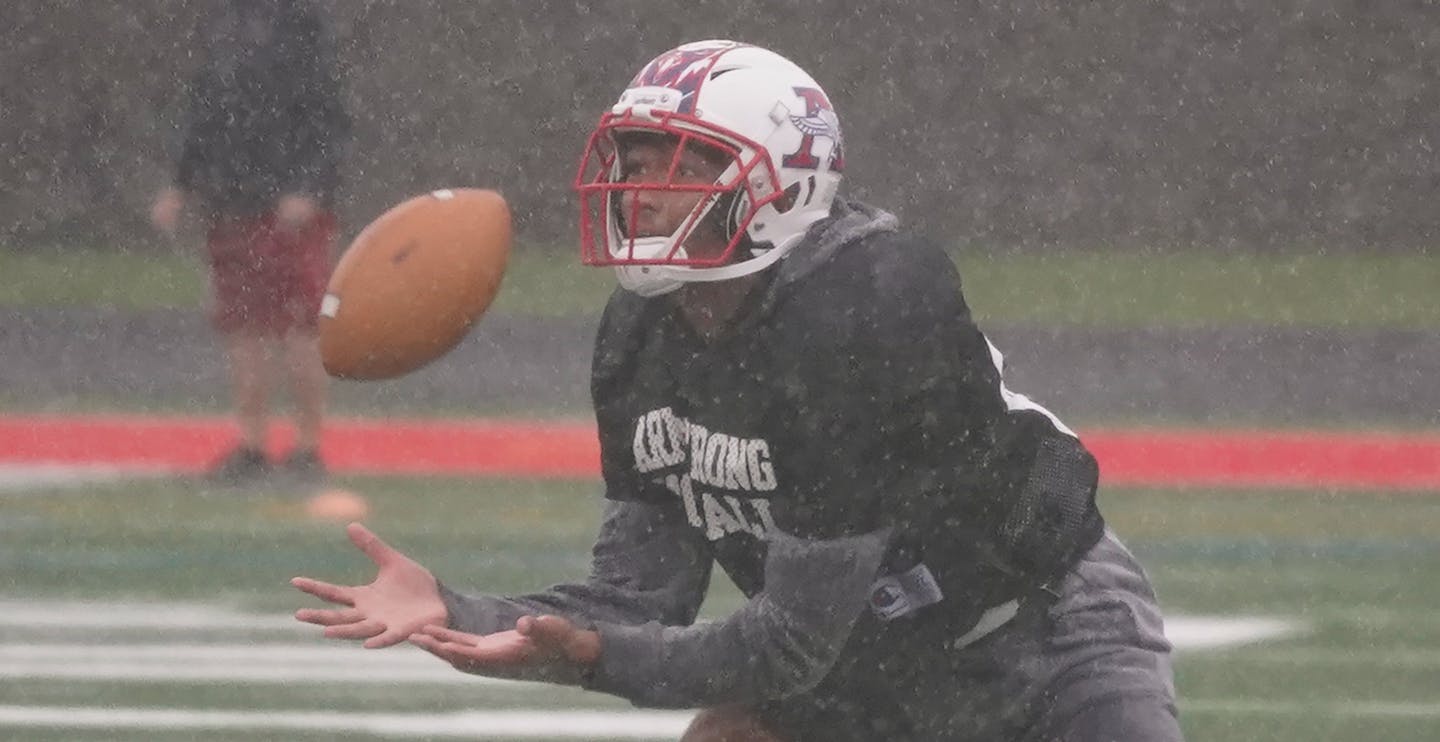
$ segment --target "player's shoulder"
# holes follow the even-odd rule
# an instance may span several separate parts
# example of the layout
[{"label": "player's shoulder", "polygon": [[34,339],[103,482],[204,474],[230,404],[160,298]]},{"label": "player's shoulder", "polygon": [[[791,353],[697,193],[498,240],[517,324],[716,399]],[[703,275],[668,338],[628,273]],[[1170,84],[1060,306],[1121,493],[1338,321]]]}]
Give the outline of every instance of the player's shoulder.
[{"label": "player's shoulder", "polygon": [[822,315],[832,322],[841,321],[856,325],[858,329],[882,329],[887,320],[912,316],[918,311],[933,310],[940,314],[961,302],[959,275],[949,255],[934,241],[924,236],[904,231],[887,231],[869,235],[839,250],[823,265],[795,285],[790,297],[791,311],[807,315]]},{"label": "player's shoulder", "polygon": [[878,300],[908,292],[953,289],[958,279],[953,262],[942,248],[933,240],[923,235],[904,231],[886,231],[869,235],[837,251],[827,263],[817,269],[812,277],[819,288],[827,284],[842,286]]},{"label": "player's shoulder", "polygon": [[875,266],[874,271],[878,290],[896,289],[953,291],[957,287],[959,276],[950,255],[934,240],[923,235],[902,233],[892,233],[881,236],[881,241],[868,250]]}]

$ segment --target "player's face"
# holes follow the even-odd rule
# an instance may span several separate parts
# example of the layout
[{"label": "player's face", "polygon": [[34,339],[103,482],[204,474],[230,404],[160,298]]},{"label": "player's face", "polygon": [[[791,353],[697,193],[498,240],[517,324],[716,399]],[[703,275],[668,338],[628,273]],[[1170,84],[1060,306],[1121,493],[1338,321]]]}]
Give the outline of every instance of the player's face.
[{"label": "player's face", "polygon": [[[729,163],[725,158],[697,147],[678,148],[674,139],[648,137],[624,144],[620,155],[623,182],[635,185],[707,186],[715,183]],[[622,193],[622,209],[633,238],[669,236],[684,224],[705,193],[698,190],[641,189]],[[716,220],[704,219],[685,242],[687,254],[699,258],[716,255],[725,248],[726,240],[711,225]]]}]

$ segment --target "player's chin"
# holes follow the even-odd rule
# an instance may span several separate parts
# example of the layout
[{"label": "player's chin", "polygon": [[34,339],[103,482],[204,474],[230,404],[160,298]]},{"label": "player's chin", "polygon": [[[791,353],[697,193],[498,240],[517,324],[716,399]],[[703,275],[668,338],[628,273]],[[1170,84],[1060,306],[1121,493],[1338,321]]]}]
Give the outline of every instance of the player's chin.
[{"label": "player's chin", "polygon": [[674,232],[673,228],[668,230],[660,225],[648,225],[640,224],[634,231],[627,235],[627,239],[639,240],[663,237],[668,237]]}]

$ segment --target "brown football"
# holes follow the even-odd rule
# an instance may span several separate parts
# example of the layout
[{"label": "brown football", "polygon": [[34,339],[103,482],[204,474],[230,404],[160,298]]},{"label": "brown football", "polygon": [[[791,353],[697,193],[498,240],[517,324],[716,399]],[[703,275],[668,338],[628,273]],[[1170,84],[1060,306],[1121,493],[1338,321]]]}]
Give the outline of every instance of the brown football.
[{"label": "brown football", "polygon": [[455,347],[489,306],[500,288],[511,245],[511,219],[506,201],[495,191],[479,189],[439,190],[410,199],[390,209],[368,225],[347,248],[331,276],[320,308],[319,329],[320,348],[325,371],[337,378],[365,380],[389,379],[409,373],[439,358]]}]

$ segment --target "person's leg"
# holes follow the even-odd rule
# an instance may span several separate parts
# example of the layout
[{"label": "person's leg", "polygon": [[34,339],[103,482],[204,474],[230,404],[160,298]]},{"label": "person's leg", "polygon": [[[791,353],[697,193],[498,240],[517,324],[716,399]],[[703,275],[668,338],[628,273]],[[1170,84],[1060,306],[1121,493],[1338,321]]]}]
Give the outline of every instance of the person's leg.
[{"label": "person's leg", "polygon": [[328,279],[336,226],[333,215],[323,212],[296,233],[276,233],[275,238],[280,259],[274,281],[279,298],[275,329],[283,333],[286,374],[294,406],[294,420],[297,432],[296,447],[284,463],[288,473],[302,480],[313,481],[324,478],[325,470],[319,454],[328,393],[328,377],[321,360],[318,329],[318,312]]},{"label": "person's leg", "polygon": [[268,344],[262,321],[265,311],[265,297],[258,287],[256,246],[263,233],[262,226],[251,219],[223,219],[213,225],[208,238],[213,295],[212,326],[220,337],[226,357],[231,405],[240,433],[238,445],[229,451],[212,466],[208,475],[213,481],[233,485],[243,484],[256,480],[268,472],[268,462],[264,454],[270,386],[268,382]]},{"label": "person's leg", "polygon": [[1047,611],[1051,631],[1045,643],[1048,665],[1055,669],[1036,701],[1038,716],[1025,742],[1109,742],[1113,740],[1146,740],[1150,742],[1181,742],[1183,735],[1178,722],[1169,642],[1165,639],[1158,602],[1142,569],[1119,540],[1108,532],[1063,582],[1060,597]]},{"label": "person's leg", "polygon": [[230,332],[223,337],[229,367],[232,408],[240,430],[239,442],[211,466],[207,474],[209,481],[229,486],[247,485],[259,481],[270,473],[270,464],[264,450],[267,426],[267,402],[269,391],[267,367],[268,363],[267,340],[260,335],[244,332]]},{"label": "person's leg", "polygon": [[267,408],[270,390],[268,341],[261,334],[248,331],[237,331],[226,335],[225,342],[231,380],[232,403],[240,430],[241,446],[259,451],[264,449],[268,420]]},{"label": "person's leg", "polygon": [[284,342],[286,368],[290,391],[295,405],[296,449],[315,451],[319,448],[328,391],[328,378],[321,361],[318,336],[315,331],[307,329],[295,329],[285,335]]}]

